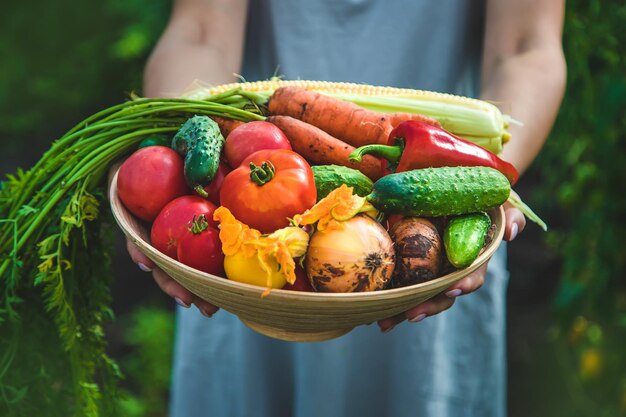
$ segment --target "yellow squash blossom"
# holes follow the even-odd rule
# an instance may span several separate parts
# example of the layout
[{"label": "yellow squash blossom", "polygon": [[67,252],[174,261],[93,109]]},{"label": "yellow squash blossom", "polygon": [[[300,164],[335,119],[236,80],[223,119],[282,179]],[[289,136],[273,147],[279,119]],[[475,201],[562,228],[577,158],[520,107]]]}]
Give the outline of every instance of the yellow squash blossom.
[{"label": "yellow squash blossom", "polygon": [[294,224],[300,226],[313,224],[317,222],[317,231],[342,229],[342,222],[346,221],[361,213],[365,213],[374,219],[378,214],[377,209],[373,206],[364,198],[353,193],[353,188],[343,184],[341,186],[332,191],[308,210],[301,214],[294,216],[293,220]]},{"label": "yellow squash blossom", "polygon": [[[219,236],[222,243],[222,249],[225,255],[224,267],[228,278],[235,281],[272,288],[280,288],[288,282],[292,285],[296,280],[295,272],[296,265],[294,259],[305,254],[308,246],[309,236],[303,229],[293,226],[282,228],[268,235],[263,235],[260,231],[253,229],[236,219],[226,207],[219,207],[214,213],[214,219],[220,223],[220,231]],[[268,289],[264,294],[270,293]]]}]

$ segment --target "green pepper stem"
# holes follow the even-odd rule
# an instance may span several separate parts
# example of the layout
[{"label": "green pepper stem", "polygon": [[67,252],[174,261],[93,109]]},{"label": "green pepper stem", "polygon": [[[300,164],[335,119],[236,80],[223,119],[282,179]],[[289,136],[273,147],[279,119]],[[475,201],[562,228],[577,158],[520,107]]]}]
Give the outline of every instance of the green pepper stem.
[{"label": "green pepper stem", "polygon": [[260,166],[256,166],[252,161],[250,164],[250,179],[255,183],[260,186],[261,186],[272,180],[275,174],[275,168],[270,161],[264,161]]},{"label": "green pepper stem", "polygon": [[396,166],[402,155],[403,147],[399,145],[392,145],[373,144],[360,147],[356,149],[347,157],[350,162],[361,162],[364,155],[369,154],[374,156],[383,158],[388,161],[390,165]]}]

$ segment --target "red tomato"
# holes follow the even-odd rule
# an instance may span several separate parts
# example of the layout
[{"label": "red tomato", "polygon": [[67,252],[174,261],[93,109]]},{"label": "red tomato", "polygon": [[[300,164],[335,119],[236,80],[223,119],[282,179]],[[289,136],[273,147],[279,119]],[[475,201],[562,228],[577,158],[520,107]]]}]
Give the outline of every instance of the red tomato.
[{"label": "red tomato", "polygon": [[226,163],[221,161],[219,164],[217,172],[212,180],[204,189],[208,193],[207,199],[215,204],[219,206],[220,204],[220,198],[219,196],[221,187],[225,177],[232,170]]},{"label": "red tomato", "polygon": [[256,151],[266,149],[285,149],[292,150],[289,140],[280,128],[271,123],[264,121],[252,121],[239,126],[230,132],[225,141],[224,148],[224,153],[227,161],[232,168],[237,168],[243,160]]},{"label": "red tomato", "polygon": [[307,275],[305,270],[301,266],[296,266],[295,272],[296,274],[296,279],[293,285],[288,283],[281,289],[297,291],[313,292],[314,290]]},{"label": "red tomato", "polygon": [[[177,245],[177,257],[180,262],[191,267],[207,273],[224,277],[224,256],[219,236],[219,232],[215,227],[201,226],[195,230],[191,231],[187,230]],[[196,218],[196,224],[201,224],[203,223]]]},{"label": "red tomato", "polygon": [[204,214],[210,226],[217,229],[217,224],[213,219],[213,212],[217,209],[216,205],[209,201],[198,196],[189,195],[176,198],[165,206],[153,222],[151,230],[151,240],[152,244],[155,248],[173,259],[177,259],[177,245],[187,232],[187,224],[192,221],[194,217]]},{"label": "red tomato", "polygon": [[117,180],[118,196],[127,209],[136,216],[146,221],[153,221],[166,204],[177,197],[189,193],[189,189],[184,179],[184,163],[182,157],[172,149],[161,146],[150,146],[136,151],[123,163],[119,170]]},{"label": "red tomato", "polygon": [[[258,151],[246,158],[239,167],[227,175],[222,186],[220,197],[221,204],[230,210],[237,219],[251,227],[265,233],[270,233],[278,229],[289,225],[289,218],[306,210],[314,205],[316,201],[316,191],[313,173],[308,163],[298,154],[288,149]],[[253,171],[251,164],[255,167]]]}]

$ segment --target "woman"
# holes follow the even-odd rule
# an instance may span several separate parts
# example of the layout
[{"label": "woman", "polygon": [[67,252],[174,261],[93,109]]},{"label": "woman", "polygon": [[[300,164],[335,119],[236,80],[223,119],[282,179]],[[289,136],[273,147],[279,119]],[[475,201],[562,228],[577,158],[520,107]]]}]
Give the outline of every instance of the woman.
[{"label": "woman", "polygon": [[[503,156],[523,172],[538,153],[556,116],[565,85],[565,64],[561,47],[564,1],[544,2],[540,0],[444,1],[296,0],[253,1],[181,0],[175,1],[170,22],[145,68],[144,93],[149,96],[178,95],[196,79],[215,85],[234,81],[239,73],[247,80],[267,79],[276,72],[288,79],[311,79],[354,82],[424,89],[479,97],[497,102],[505,112],[524,122],[524,128],[510,127],[514,139],[506,145]],[[158,285],[179,304],[171,409],[171,416],[504,416],[506,412],[505,303],[507,276],[504,244],[492,259],[487,272],[485,267],[455,284],[444,293],[396,317],[381,320],[377,326],[362,326],[343,337],[325,342],[302,344],[273,340],[252,332],[225,311],[208,320],[199,314],[211,317],[218,309],[197,298],[159,270],[130,244],[130,256],[145,270],[151,270]],[[505,240],[513,240],[526,224],[520,211],[507,207]],[[421,324],[397,326],[403,320]]]}]

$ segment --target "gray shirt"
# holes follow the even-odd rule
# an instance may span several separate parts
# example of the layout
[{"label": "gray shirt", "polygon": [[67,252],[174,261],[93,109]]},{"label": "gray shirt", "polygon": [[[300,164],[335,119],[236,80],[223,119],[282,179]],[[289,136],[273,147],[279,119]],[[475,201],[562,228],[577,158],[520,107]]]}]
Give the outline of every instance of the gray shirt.
[{"label": "gray shirt", "polygon": [[276,74],[284,75],[285,79],[302,79],[352,82],[422,89],[473,96],[477,94],[482,46],[484,5],[480,0],[259,0],[250,2],[243,75],[249,81],[266,79]]}]

